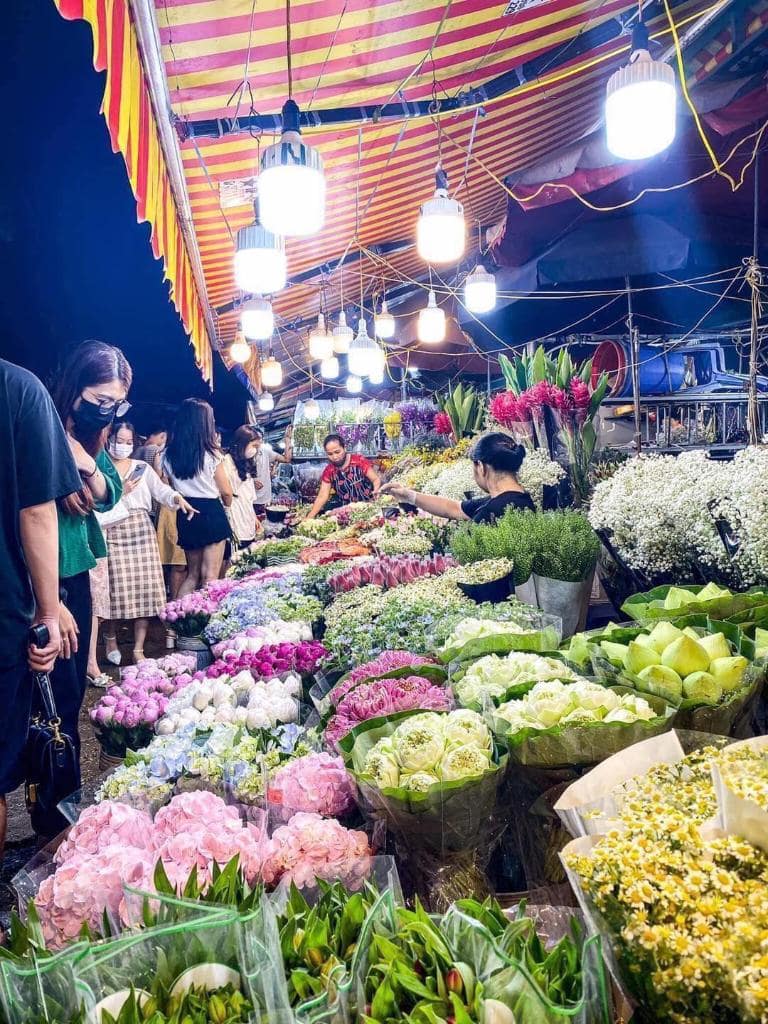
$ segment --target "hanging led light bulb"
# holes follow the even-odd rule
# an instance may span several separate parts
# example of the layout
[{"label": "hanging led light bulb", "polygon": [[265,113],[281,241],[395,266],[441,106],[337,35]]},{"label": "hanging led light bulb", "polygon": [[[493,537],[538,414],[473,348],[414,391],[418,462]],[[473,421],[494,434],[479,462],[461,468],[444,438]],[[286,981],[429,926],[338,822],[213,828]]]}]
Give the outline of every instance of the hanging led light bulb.
[{"label": "hanging led light bulb", "polygon": [[241,332],[237,332],[234,340],[229,347],[229,355],[232,360],[240,364],[245,364],[250,358],[252,353],[252,349]]},{"label": "hanging led light bulb", "polygon": [[274,408],[274,396],[269,392],[265,391],[258,397],[258,406],[261,412],[271,412]]},{"label": "hanging led light bulb", "polygon": [[346,383],[346,387],[349,393],[354,394],[359,394],[362,390],[362,381],[358,375],[350,374],[347,378]]},{"label": "hanging led light bulb", "polygon": [[323,378],[329,380],[334,380],[338,378],[339,374],[339,361],[335,354],[321,361],[320,368],[320,373]]},{"label": "hanging led light bulb", "polygon": [[262,224],[278,235],[301,237],[315,234],[323,228],[325,208],[325,181],[322,158],[317,150],[302,141],[300,133],[300,114],[298,106],[292,99],[288,99],[282,109],[282,133],[280,142],[266,149],[261,159],[261,170],[258,180],[258,185]]},{"label": "hanging led light bulb", "polygon": [[636,160],[649,158],[665,150],[674,141],[676,129],[676,98],[675,75],[671,66],[664,62],[653,60],[649,51],[649,38],[646,26],[640,21],[634,26],[632,36],[632,49],[628,65],[616,71],[608,80],[605,105],[606,141],[609,151],[619,159]]},{"label": "hanging led light bulb", "polygon": [[234,272],[236,286],[243,291],[265,295],[280,291],[286,285],[286,257],[283,239],[270,232],[257,222],[238,231],[236,238],[236,249],[234,259]]},{"label": "hanging led light bulb", "polygon": [[496,305],[496,283],[494,275],[487,271],[482,265],[478,265],[465,279],[464,292],[465,305],[470,312],[480,314],[490,312]]},{"label": "hanging led light bulb", "polygon": [[354,334],[352,328],[348,326],[345,311],[342,309],[339,314],[338,323],[332,332],[333,340],[334,352],[339,355],[348,353]]},{"label": "hanging led light bulb", "polygon": [[383,360],[382,364],[372,369],[369,375],[369,382],[373,385],[379,385],[383,383],[385,371],[385,363]]},{"label": "hanging led light bulb", "polygon": [[275,358],[271,351],[268,357],[262,364],[261,369],[261,382],[264,387],[273,389],[278,387],[282,384],[283,376],[283,372],[281,364]]},{"label": "hanging led light bulb", "polygon": [[361,377],[365,377],[380,364],[383,354],[375,340],[368,335],[365,319],[361,317],[357,334],[350,345],[348,356],[348,365],[351,373]]},{"label": "hanging led light bulb", "polygon": [[434,291],[430,290],[426,307],[419,311],[417,331],[418,337],[421,342],[431,344],[438,343],[444,340],[446,332],[446,319],[444,311],[436,305],[436,297]]},{"label": "hanging led light bulb", "polygon": [[381,311],[374,317],[374,330],[377,337],[383,340],[389,340],[393,338],[395,333],[395,319],[388,310],[385,298],[382,302]]},{"label": "hanging led light bulb", "polygon": [[334,349],[334,345],[333,338],[327,330],[324,315],[321,311],[318,315],[317,325],[310,332],[308,341],[310,357],[314,360],[322,360],[332,356]]},{"label": "hanging led light bulb", "polygon": [[436,188],[432,199],[422,205],[417,225],[417,250],[422,259],[431,264],[447,264],[457,262],[462,256],[465,246],[465,226],[463,206],[457,201],[448,196],[448,177],[439,164],[436,170]]},{"label": "hanging led light bulb", "polygon": [[305,417],[308,421],[313,422],[319,418],[320,412],[320,407],[317,401],[312,396],[304,405],[303,412]]},{"label": "hanging led light bulb", "polygon": [[271,337],[274,329],[274,316],[271,303],[267,299],[256,297],[241,305],[241,328],[246,338],[256,341],[266,341]]}]

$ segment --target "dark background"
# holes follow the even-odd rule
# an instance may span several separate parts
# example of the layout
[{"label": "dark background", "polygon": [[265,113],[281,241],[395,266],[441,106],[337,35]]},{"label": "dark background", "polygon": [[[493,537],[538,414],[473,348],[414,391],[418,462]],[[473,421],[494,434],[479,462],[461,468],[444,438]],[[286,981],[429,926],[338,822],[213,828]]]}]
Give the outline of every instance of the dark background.
[{"label": "dark background", "polygon": [[81,340],[95,336],[122,348],[134,369],[131,416],[141,430],[155,413],[172,412],[172,406],[191,395],[213,400],[218,423],[227,428],[243,423],[246,393],[215,356],[213,396],[200,377],[185,333],[169,299],[161,262],[154,260],[149,243],[149,225],[136,223],[136,208],[121,155],[112,153],[105,124],[99,112],[105,76],[93,70],[91,34],[86,23],[63,21],[51,0],[12,0],[3,7],[4,56],[0,79],[6,117],[0,162],[0,356],[33,370],[48,384],[68,351]]}]

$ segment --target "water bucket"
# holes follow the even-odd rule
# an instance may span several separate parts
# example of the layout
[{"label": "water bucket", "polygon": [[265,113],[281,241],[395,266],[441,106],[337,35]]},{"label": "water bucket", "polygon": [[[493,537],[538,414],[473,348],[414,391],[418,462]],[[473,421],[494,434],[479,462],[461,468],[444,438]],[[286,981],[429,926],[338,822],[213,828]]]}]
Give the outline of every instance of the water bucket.
[{"label": "water bucket", "polygon": [[107,754],[105,750],[101,747],[99,755],[98,764],[99,771],[103,772],[110,771],[124,763],[124,757],[119,757]]},{"label": "water bucket", "polygon": [[213,656],[209,647],[201,635],[191,637],[177,636],[176,643],[176,647],[177,651],[196,656],[196,670],[200,670],[209,666],[213,661]]},{"label": "water bucket", "polygon": [[[640,345],[638,370],[640,395],[668,394],[680,390],[685,379],[685,354],[681,352],[670,352],[647,345]],[[604,371],[609,375],[609,390],[612,398],[632,396],[631,348],[628,342],[607,340],[600,343],[596,348],[592,366],[592,382],[593,388]]]}]

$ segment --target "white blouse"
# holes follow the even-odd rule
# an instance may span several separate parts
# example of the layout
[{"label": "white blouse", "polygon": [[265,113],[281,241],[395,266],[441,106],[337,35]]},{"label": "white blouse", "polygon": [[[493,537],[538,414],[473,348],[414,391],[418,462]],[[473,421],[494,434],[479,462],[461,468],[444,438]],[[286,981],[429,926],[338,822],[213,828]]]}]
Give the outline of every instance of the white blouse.
[{"label": "white blouse", "polygon": [[144,466],[144,470],[138,482],[129,494],[124,495],[110,512],[96,514],[101,526],[107,527],[123,520],[132,512],[139,511],[151,512],[153,499],[158,503],[174,509],[178,507],[178,493],[165,484],[151,466],[131,459],[128,470],[123,479],[127,479],[137,466]]},{"label": "white blouse", "polygon": [[256,495],[253,478],[249,477],[245,480],[241,480],[233,459],[228,454],[223,461],[233,492],[232,504],[228,510],[230,522],[236,537],[241,542],[251,541],[256,538],[257,528],[257,521],[253,504],[259,500]]},{"label": "white blouse", "polygon": [[164,470],[176,490],[186,498],[215,499],[220,499],[220,492],[215,480],[215,472],[222,460],[221,456],[216,456],[206,451],[202,469],[195,477],[187,479],[179,479],[174,475],[166,454],[163,464]]}]

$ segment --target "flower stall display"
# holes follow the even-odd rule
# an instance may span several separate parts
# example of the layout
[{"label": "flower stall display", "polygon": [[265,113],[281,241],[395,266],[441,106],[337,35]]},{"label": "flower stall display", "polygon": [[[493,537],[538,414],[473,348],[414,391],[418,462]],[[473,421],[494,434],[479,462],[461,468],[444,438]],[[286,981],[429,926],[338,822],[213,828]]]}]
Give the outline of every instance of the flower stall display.
[{"label": "flower stall display", "polygon": [[439,575],[456,564],[452,557],[438,554],[422,557],[405,555],[386,556],[356,563],[334,573],[328,577],[328,586],[334,593],[343,593],[369,584],[373,584],[387,589],[410,582],[422,576]]},{"label": "flower stall display", "polygon": [[[748,719],[761,692],[767,669],[762,659],[756,660],[757,646],[733,623],[718,623],[703,616],[690,616],[675,623],[660,619],[652,628],[612,626],[597,637],[585,637],[586,648],[597,674],[610,683],[625,683],[640,691],[660,696],[676,708],[675,723],[677,727],[728,735],[740,721]],[[575,645],[577,656],[581,641],[577,640]]]},{"label": "flower stall display", "polygon": [[[621,779],[586,777],[574,786],[590,792],[592,808],[600,808],[609,815],[603,830],[570,843],[562,855],[578,897],[614,954],[624,985],[637,1002],[636,1017],[642,1022],[673,1020],[688,1024],[703,1020],[759,1023],[768,1011],[764,972],[764,938],[768,922],[768,856],[745,840],[710,827],[709,820],[718,807],[712,771],[730,771],[745,778],[760,774],[764,753],[736,744],[720,749],[708,745],[684,757],[681,746],[662,750],[658,741],[627,750],[624,755],[634,769]],[[589,810],[588,822],[601,810]]]},{"label": "flower stall display", "polygon": [[510,758],[520,764],[535,767],[555,768],[597,764],[617,751],[642,739],[659,734],[671,727],[674,709],[660,698],[620,688],[609,688],[578,677],[573,681],[552,680],[538,683],[522,696],[502,703],[494,712],[494,731],[509,743]]},{"label": "flower stall display", "polygon": [[462,671],[454,672],[452,679],[452,686],[460,705],[480,710],[526,694],[538,684],[556,681],[571,683],[581,679],[565,662],[552,657],[543,657],[537,654],[514,651],[505,655],[490,654],[479,658]]},{"label": "flower stall display", "polygon": [[286,564],[297,561],[299,553],[311,542],[307,537],[296,536],[284,539],[271,539],[257,540],[249,547],[233,556],[232,565],[228,571],[228,575],[234,579],[241,579],[250,574],[255,568],[264,568]]},{"label": "flower stall display", "polygon": [[339,743],[347,765],[357,781],[363,806],[375,819],[382,819],[393,832],[403,856],[403,866],[413,877],[417,893],[435,910],[446,908],[457,893],[487,892],[488,884],[483,868],[505,824],[498,802],[507,763],[505,749],[497,744],[482,717],[469,709],[446,712],[404,712],[362,723]]},{"label": "flower stall display", "polygon": [[320,617],[322,607],[317,599],[303,594],[300,573],[286,573],[236,589],[225,598],[211,617],[205,631],[205,637],[210,644],[214,645],[254,626],[265,625],[276,620],[311,623]]},{"label": "flower stall display", "polygon": [[450,691],[422,676],[411,675],[385,678],[359,683],[348,691],[337,703],[324,731],[325,744],[331,749],[338,750],[341,739],[358,726],[361,722],[409,710],[450,710],[453,706],[453,699]]},{"label": "flower stall display", "polygon": [[120,683],[109,687],[89,713],[99,743],[107,756],[123,758],[128,750],[135,750],[145,745],[151,740],[156,723],[163,715],[171,698],[192,682],[192,674],[196,669],[196,659],[187,655],[175,654],[158,660],[146,659],[122,670]]}]

